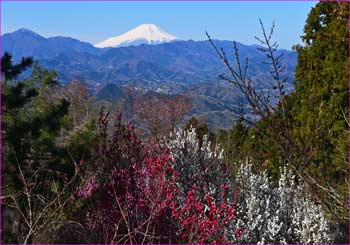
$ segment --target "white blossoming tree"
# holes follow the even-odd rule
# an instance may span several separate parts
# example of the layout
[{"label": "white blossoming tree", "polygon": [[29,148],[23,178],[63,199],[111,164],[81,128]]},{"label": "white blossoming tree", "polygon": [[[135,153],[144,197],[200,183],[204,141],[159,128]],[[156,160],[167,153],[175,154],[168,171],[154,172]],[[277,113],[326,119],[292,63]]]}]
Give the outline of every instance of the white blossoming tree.
[{"label": "white blossoming tree", "polygon": [[237,181],[241,189],[237,210],[237,216],[235,220],[236,226],[242,228],[242,236],[238,238],[240,243],[281,243],[285,244],[300,243],[331,243],[333,239],[328,222],[320,205],[315,204],[305,192],[302,185],[296,185],[295,176],[285,167],[281,168],[281,176],[277,186],[272,183],[265,172],[258,174],[253,173],[251,164],[248,160],[246,163],[241,165],[237,177]]},{"label": "white blossoming tree", "polygon": [[231,172],[227,164],[224,164],[223,159],[223,151],[217,146],[212,147],[211,143],[205,135],[203,141],[199,142],[194,128],[187,131],[186,130],[178,129],[171,133],[170,138],[165,145],[168,148],[173,159],[174,168],[179,174],[181,188],[184,193],[186,193],[192,188],[193,184],[200,186],[205,186],[208,190],[209,194],[215,195],[219,195],[221,185],[226,184],[230,185],[232,191],[234,191],[234,183],[231,177]]}]

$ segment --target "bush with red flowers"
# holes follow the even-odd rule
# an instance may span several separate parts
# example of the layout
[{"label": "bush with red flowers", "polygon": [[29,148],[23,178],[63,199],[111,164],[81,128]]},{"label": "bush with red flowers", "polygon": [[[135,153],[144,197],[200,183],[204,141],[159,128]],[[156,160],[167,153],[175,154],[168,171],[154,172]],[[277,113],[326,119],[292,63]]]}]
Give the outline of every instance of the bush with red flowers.
[{"label": "bush with red flowers", "polygon": [[[208,172],[214,170],[214,166],[210,166],[210,160],[215,165],[217,157],[207,151],[211,149],[198,149],[196,158],[203,161],[196,164],[204,164],[205,169],[192,175],[188,172],[179,171],[179,159],[175,155],[174,148],[157,145],[147,148],[138,138],[131,123],[123,126],[120,113],[116,116],[112,137],[110,133],[108,115],[102,112],[99,121],[99,137],[95,142],[95,157],[91,163],[87,164],[84,172],[86,181],[78,191],[78,196],[84,203],[83,209],[85,213],[83,217],[84,223],[91,229],[97,231],[102,243],[165,243],[184,242],[189,243],[228,242],[227,233],[235,216],[235,198],[231,180],[223,177],[227,175],[228,171],[221,171],[215,176]],[[182,180],[189,179],[195,180],[190,187]]]}]

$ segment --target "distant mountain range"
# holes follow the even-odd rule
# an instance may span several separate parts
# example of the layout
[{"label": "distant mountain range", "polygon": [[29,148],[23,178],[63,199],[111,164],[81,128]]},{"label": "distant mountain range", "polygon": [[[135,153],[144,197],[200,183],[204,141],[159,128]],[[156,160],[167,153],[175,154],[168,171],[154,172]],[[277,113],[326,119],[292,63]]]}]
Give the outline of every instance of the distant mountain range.
[{"label": "distant mountain range", "polygon": [[76,39],[69,37],[54,37],[46,38],[26,28],[22,28],[14,32],[5,34],[1,36],[2,42],[2,53],[6,51],[10,52],[15,60],[19,60],[24,56],[32,56],[36,59],[40,60],[53,58],[65,52],[73,52],[88,53],[92,55],[96,55],[101,54],[103,50],[95,48],[94,46],[86,42],[82,42]]},{"label": "distant mountain range", "polygon": [[[110,45],[119,45],[123,42],[111,42],[118,39],[107,39],[104,45],[97,45],[106,48],[98,48],[88,43],[68,37],[54,37],[46,38],[28,29],[20,29],[12,33],[2,35],[2,53],[7,51],[13,55],[15,61],[24,56],[33,56],[43,67],[56,70],[58,74],[60,81],[65,82],[76,79],[85,81],[93,91],[104,91],[103,87],[107,86],[111,89],[115,88],[119,95],[123,87],[130,87],[136,90],[149,91],[166,94],[174,94],[184,92],[191,88],[193,92],[195,103],[193,113],[198,116],[207,116],[211,119],[221,117],[217,116],[227,109],[225,102],[230,106],[236,106],[239,93],[230,85],[219,80],[218,76],[227,72],[227,70],[218,57],[209,41],[184,41],[172,39],[171,35],[153,25],[147,24],[138,27],[135,35],[130,37],[146,35],[144,38],[152,43],[158,37],[164,34],[169,36],[162,41],[166,43],[155,45],[144,44],[113,48],[109,47],[107,40],[111,40]],[[248,74],[261,89],[265,89],[271,87],[270,67],[262,62],[267,60],[263,54],[257,50],[258,45],[246,45],[237,43],[241,59],[249,58],[249,67]],[[294,51],[278,50],[278,54],[282,54],[281,63],[286,69],[283,75],[288,78],[287,89],[291,90],[297,56]],[[215,40],[216,45],[225,50],[229,60],[233,61],[233,46],[231,41],[225,41]],[[146,36],[151,32],[144,29],[154,29],[155,36]],[[132,39],[125,38],[124,44],[132,44]],[[103,99],[100,93],[99,98]]]}]

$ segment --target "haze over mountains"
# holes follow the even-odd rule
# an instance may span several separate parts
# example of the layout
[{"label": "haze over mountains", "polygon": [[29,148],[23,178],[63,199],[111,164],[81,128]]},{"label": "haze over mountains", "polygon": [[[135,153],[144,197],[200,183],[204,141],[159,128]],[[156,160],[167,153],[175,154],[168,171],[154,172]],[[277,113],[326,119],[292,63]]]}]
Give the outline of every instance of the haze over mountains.
[{"label": "haze over mountains", "polygon": [[[61,82],[66,82],[76,79],[86,82],[99,99],[109,99],[113,98],[108,95],[115,88],[115,94],[122,95],[123,87],[128,87],[138,91],[151,91],[166,94],[182,93],[191,88],[194,104],[193,114],[209,118],[215,122],[215,118],[223,117],[223,112],[227,112],[227,105],[232,107],[237,106],[237,101],[240,97],[239,93],[230,85],[219,80],[219,75],[228,71],[219,59],[209,41],[181,40],[152,24],[144,24],[122,35],[110,38],[94,46],[92,44],[68,37],[54,37],[46,38],[30,30],[23,28],[11,33],[3,34],[2,39],[2,52],[7,51],[13,55],[15,62],[25,56],[33,56],[43,67],[56,70]],[[256,49],[258,45],[246,45],[237,43],[241,59],[249,58],[249,66],[248,75],[263,89],[271,87],[271,78],[269,66],[262,63],[267,60],[264,55]],[[279,49],[278,53],[283,55],[280,64],[286,67],[284,74],[288,79],[287,89],[292,89],[296,59],[296,52]],[[224,49],[229,59],[233,61],[233,46],[231,41],[215,40],[216,45]],[[218,126],[227,127],[231,125],[222,125]],[[103,88],[107,86],[108,93]]]}]

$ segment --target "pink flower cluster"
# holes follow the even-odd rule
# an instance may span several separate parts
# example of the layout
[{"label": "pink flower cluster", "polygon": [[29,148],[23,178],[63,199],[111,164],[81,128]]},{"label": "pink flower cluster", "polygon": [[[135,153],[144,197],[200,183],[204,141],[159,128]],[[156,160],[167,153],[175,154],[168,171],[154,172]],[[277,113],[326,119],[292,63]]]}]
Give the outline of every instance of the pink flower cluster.
[{"label": "pink flower cluster", "polygon": [[86,184],[78,189],[78,194],[77,192],[78,197],[82,197],[86,198],[91,196],[93,191],[97,186],[97,182],[95,176],[92,176],[86,183]]}]

